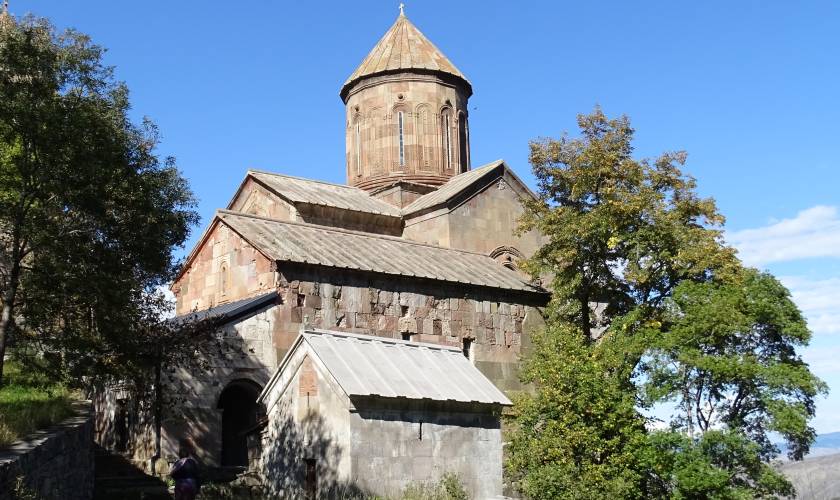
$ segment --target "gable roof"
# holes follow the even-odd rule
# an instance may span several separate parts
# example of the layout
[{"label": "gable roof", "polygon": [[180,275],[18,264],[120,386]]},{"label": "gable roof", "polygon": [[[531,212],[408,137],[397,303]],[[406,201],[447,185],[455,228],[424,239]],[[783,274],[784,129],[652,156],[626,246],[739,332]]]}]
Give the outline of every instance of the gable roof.
[{"label": "gable roof", "polygon": [[525,292],[546,293],[541,289],[525,282],[518,273],[505,267],[486,255],[414,242],[400,238],[303,223],[274,220],[231,211],[218,211],[217,217],[271,260],[308,264],[457,283]]},{"label": "gable roof", "polygon": [[264,294],[236,301],[218,305],[204,310],[191,312],[171,318],[167,322],[174,325],[200,321],[211,318],[217,321],[227,323],[243,316],[264,306],[274,303],[278,295],[277,291],[275,290]]},{"label": "gable roof", "polygon": [[[249,170],[247,174],[276,194],[292,204],[302,203],[322,206],[399,218],[400,210],[396,207],[379,199],[370,196],[367,192],[355,187],[273,173],[254,170]],[[238,196],[238,191],[229,205],[229,208]]]},{"label": "gable roof", "polygon": [[296,350],[305,343],[348,397],[354,396],[426,400],[503,405],[512,405],[511,401],[465,357],[459,348],[334,331],[309,329],[302,331],[262,393],[260,399],[267,395]]},{"label": "gable roof", "polygon": [[363,78],[380,74],[390,73],[408,70],[422,70],[428,72],[437,72],[447,74],[462,80],[467,87],[468,94],[472,93],[471,84],[457,68],[408,18],[401,14],[394,23],[345,82],[339,94],[344,98],[352,85]]},{"label": "gable roof", "polygon": [[402,215],[405,216],[417,213],[446,203],[476,184],[483,178],[498,169],[501,174],[508,173],[528,193],[535,196],[527,187],[507,166],[503,160],[499,159],[475,169],[454,176],[436,190],[420,197],[402,209]]}]

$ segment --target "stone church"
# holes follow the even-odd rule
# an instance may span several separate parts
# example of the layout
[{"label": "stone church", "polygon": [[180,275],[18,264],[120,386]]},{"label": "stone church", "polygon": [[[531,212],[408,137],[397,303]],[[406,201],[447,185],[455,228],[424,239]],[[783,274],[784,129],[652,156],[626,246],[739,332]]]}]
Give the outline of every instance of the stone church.
[{"label": "stone church", "polygon": [[[371,417],[423,427],[424,419],[449,414],[437,431],[483,428],[489,432],[445,439],[499,441],[499,412],[509,401],[502,393],[489,399],[472,392],[486,380],[506,394],[519,389],[518,366],[531,332],[541,327],[548,293],[518,269],[518,261],[531,255],[543,242],[539,233],[516,233],[523,200],[535,196],[502,159],[475,168],[471,164],[468,102],[473,86],[456,66],[402,14],[340,88],[346,131],[346,185],[249,169],[227,206],[215,213],[173,284],[178,314],[220,317],[223,336],[233,353],[215,360],[206,372],[177,371],[173,384],[189,397],[182,410],[166,417],[162,430],[164,456],[175,456],[178,440],[189,435],[197,446],[200,459],[210,466],[242,466],[255,459],[247,444],[276,402],[293,381],[309,409],[319,376],[341,396],[344,410],[373,415],[389,407],[397,417]],[[480,450],[467,447],[447,458],[460,474],[478,480],[488,474],[501,481],[501,444]],[[432,458],[402,464],[409,479],[433,479],[448,468],[430,451]],[[382,352],[398,354],[406,369],[375,370]],[[487,470],[477,474],[462,463],[473,453],[485,454],[488,448],[496,455],[481,458]],[[347,348],[347,358],[326,360],[318,342]],[[301,457],[299,476],[303,482],[312,482],[318,466]],[[390,379],[370,382],[362,393],[354,393],[346,384],[368,376]],[[397,444],[383,456],[394,462],[409,450]],[[445,374],[453,352],[465,363]],[[455,415],[473,415],[473,422],[491,422],[490,426],[462,422]],[[136,459],[148,449],[132,444]],[[263,430],[263,448],[270,439],[272,432]],[[350,368],[340,377],[331,366]]]}]

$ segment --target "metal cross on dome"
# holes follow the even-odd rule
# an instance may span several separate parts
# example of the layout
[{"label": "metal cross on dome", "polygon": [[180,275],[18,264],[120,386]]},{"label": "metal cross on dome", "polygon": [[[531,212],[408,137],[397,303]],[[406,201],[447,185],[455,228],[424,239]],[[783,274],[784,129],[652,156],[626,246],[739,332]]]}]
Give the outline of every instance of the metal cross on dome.
[{"label": "metal cross on dome", "polygon": [[404,16],[404,10],[405,4],[403,3],[401,3],[399,4],[400,16]]}]

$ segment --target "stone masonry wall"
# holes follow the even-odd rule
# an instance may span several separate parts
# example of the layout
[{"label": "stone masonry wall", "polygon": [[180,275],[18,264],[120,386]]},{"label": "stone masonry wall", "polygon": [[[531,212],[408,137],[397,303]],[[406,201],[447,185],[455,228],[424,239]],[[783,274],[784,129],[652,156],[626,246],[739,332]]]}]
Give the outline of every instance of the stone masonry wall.
[{"label": "stone masonry wall", "polygon": [[529,333],[543,326],[541,308],[548,297],[535,294],[517,294],[509,291],[482,289],[395,277],[372,276],[347,271],[333,272],[312,267],[287,265],[282,267],[279,288],[283,303],[279,308],[274,343],[280,353],[288,349],[306,320],[313,327],[345,331],[454,346],[467,347],[476,366],[502,390],[517,390],[521,388],[517,373],[520,355],[530,344]]},{"label": "stone masonry wall", "polygon": [[[299,349],[291,360],[281,380],[274,384],[266,402],[268,414],[268,425],[263,436],[262,455],[259,466],[264,485],[270,498],[305,498],[306,459],[314,461],[319,498],[332,498],[340,496],[327,493],[338,490],[348,494],[353,486],[351,474],[350,449],[349,401],[327,374],[322,373],[309,359],[307,349]],[[358,498],[347,494],[346,498]]]},{"label": "stone masonry wall", "polygon": [[502,493],[502,442],[499,416],[491,413],[470,413],[439,409],[429,411],[405,408],[405,402],[393,402],[390,408],[371,409],[361,408],[350,415],[351,429],[353,476],[362,490],[386,496],[393,495],[397,496],[411,483],[425,483],[436,482],[446,473],[456,473],[472,498],[481,499],[494,497]]},{"label": "stone masonry wall", "polygon": [[[461,144],[458,126],[458,114],[468,115],[466,90],[431,75],[407,74],[392,74],[369,78],[355,86],[346,100],[346,150],[347,184],[365,189],[380,187],[402,178],[433,185],[441,184],[450,177],[467,169],[466,165],[460,165],[461,149],[466,149],[463,156],[468,156],[469,144]],[[398,112],[403,112],[403,161],[400,165]],[[440,117],[445,113],[449,114],[449,131],[445,129],[446,120]],[[447,135],[449,139],[449,161],[446,160]]]},{"label": "stone masonry wall", "polygon": [[541,238],[535,230],[517,236],[518,219],[525,212],[519,197],[526,195],[515,181],[511,179],[506,176],[490,180],[484,189],[450,211],[446,208],[406,220],[402,237],[414,241],[489,255],[495,250],[503,246],[516,248],[524,256],[531,256],[542,244]]},{"label": "stone masonry wall", "polygon": [[514,247],[526,256],[532,256],[542,244],[540,235],[534,230],[517,236],[518,220],[525,211],[519,197],[525,194],[520,192],[516,182],[505,176],[492,183],[484,190],[456,208],[448,215],[450,240],[448,246],[487,255],[501,246]]},{"label": "stone masonry wall", "polygon": [[295,208],[281,199],[269,190],[249,176],[244,183],[236,197],[231,203],[230,208],[232,210],[264,217],[268,217],[276,220],[295,221],[297,217]]},{"label": "stone masonry wall", "polygon": [[31,496],[45,500],[88,500],[93,498],[94,475],[93,421],[90,403],[78,405],[78,414],[49,429],[37,432],[13,444],[10,448],[0,451],[0,500],[9,500]]},{"label": "stone masonry wall", "polygon": [[[147,465],[146,461],[154,455],[154,423],[151,400],[135,398],[129,387],[114,386],[96,387],[90,394],[94,410],[94,441],[103,448],[125,454]],[[125,432],[125,447],[120,449],[121,432]],[[125,420],[120,422],[120,412]],[[118,428],[124,425],[123,429]]]},{"label": "stone masonry wall", "polygon": [[274,285],[274,273],[271,269],[271,262],[233,231],[221,223],[216,223],[210,228],[209,233],[197,250],[197,254],[184,274],[177,279],[172,287],[176,297],[176,315],[184,314],[194,310],[204,310],[222,303],[234,301],[253,296],[270,291]]},{"label": "stone masonry wall", "polygon": [[222,392],[231,382],[246,380],[263,388],[279,362],[271,340],[277,315],[277,306],[271,305],[241,320],[224,326],[219,332],[222,351],[207,362],[207,369],[190,369],[180,368],[168,373],[166,389],[171,397],[181,400],[173,408],[167,408],[163,423],[162,454],[166,460],[177,459],[179,439],[190,437],[196,443],[198,458],[206,465],[215,466],[220,464],[221,456],[222,410],[217,407]]}]

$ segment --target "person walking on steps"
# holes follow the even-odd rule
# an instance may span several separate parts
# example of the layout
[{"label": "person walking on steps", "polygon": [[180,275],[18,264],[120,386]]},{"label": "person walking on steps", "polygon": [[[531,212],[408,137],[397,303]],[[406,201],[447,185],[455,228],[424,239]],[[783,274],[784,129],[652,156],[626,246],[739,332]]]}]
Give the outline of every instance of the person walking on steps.
[{"label": "person walking on steps", "polygon": [[198,462],[194,457],[194,447],[189,439],[179,442],[179,459],[170,467],[170,477],[175,480],[174,496],[175,500],[194,500],[200,490],[199,471],[199,466]]}]

